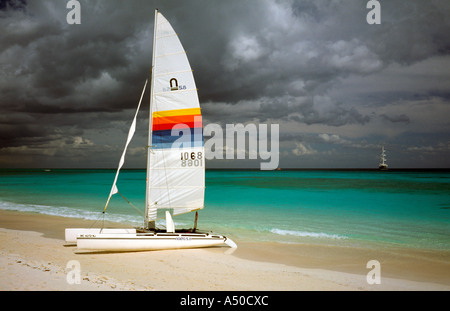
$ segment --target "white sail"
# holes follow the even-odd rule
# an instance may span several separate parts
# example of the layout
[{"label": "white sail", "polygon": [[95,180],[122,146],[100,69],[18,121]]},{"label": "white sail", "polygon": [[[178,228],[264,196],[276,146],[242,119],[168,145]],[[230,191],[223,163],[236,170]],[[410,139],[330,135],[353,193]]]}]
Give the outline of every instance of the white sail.
[{"label": "white sail", "polygon": [[202,120],[196,86],[191,68],[185,52],[177,35],[170,24],[158,11],[155,17],[154,43],[151,96],[151,114],[148,161],[149,169],[147,185],[146,207],[148,223],[157,219],[157,208],[172,209],[174,215],[185,213],[203,208],[204,204],[205,171]]},{"label": "white sail", "polygon": [[382,146],[382,150],[381,152],[380,159],[379,168],[385,170],[389,167],[388,166],[386,162],[386,155],[385,151],[384,146]]},{"label": "white sail", "polygon": [[105,211],[108,205],[111,198],[114,194],[118,193],[118,189],[116,185],[120,170],[122,167],[125,161],[125,157],[128,146],[132,139],[134,135],[136,128],[136,121],[137,117],[143,97],[147,84],[148,81],[146,80],[140,99],[134,118],[130,127],[126,143],[121,157],[119,163],[118,167],[112,187],[105,206],[104,211]]}]

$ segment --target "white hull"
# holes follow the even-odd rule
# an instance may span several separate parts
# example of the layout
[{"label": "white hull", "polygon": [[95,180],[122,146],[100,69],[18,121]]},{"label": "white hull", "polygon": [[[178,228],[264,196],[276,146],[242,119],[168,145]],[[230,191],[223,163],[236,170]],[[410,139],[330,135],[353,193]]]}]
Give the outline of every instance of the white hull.
[{"label": "white hull", "polygon": [[380,170],[387,170],[388,168],[389,167],[385,164],[380,164],[379,167]]},{"label": "white hull", "polygon": [[227,238],[224,236],[206,233],[147,233],[125,234],[110,234],[103,233],[99,234],[90,234],[77,237],[77,248],[80,250],[121,252],[122,251],[143,251],[162,250],[175,249],[198,248],[216,246],[226,243]]},{"label": "white hull", "polygon": [[136,229],[126,229],[106,228],[66,228],[65,231],[65,240],[67,245],[76,245],[77,243],[77,237],[81,235],[88,235],[104,233],[107,234],[136,234]]}]

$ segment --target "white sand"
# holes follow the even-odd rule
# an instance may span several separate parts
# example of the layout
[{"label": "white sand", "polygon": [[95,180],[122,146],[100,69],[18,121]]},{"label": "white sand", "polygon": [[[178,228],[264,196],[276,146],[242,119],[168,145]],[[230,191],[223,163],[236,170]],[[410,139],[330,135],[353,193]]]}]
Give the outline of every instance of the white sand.
[{"label": "white sand", "polygon": [[[369,285],[366,280],[367,269],[362,273],[341,272],[318,268],[306,268],[278,263],[271,263],[240,258],[235,255],[225,255],[226,248],[219,248],[123,253],[95,254],[77,254],[74,247],[66,247],[61,238],[45,237],[52,235],[37,232],[6,229],[0,229],[0,290],[156,290],[267,290],[271,291],[326,290],[450,290],[450,284],[440,279],[439,282],[419,281],[381,277],[381,285]],[[76,260],[80,265],[81,284],[69,284],[67,280],[68,273],[73,273],[72,268],[65,268],[70,260]],[[21,215],[2,211],[0,214],[4,227],[14,227],[15,217],[26,217]],[[62,219],[39,215],[29,215],[32,219],[44,217],[47,221],[56,223]]]}]

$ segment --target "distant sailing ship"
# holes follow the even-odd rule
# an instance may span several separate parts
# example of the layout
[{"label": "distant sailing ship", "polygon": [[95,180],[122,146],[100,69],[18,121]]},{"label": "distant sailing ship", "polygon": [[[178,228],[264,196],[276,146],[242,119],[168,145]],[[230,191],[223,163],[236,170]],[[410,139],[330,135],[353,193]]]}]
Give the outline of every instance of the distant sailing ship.
[{"label": "distant sailing ship", "polygon": [[386,155],[385,150],[383,145],[382,148],[382,149],[380,157],[379,169],[382,170],[387,170],[388,168],[388,166],[386,162]]}]

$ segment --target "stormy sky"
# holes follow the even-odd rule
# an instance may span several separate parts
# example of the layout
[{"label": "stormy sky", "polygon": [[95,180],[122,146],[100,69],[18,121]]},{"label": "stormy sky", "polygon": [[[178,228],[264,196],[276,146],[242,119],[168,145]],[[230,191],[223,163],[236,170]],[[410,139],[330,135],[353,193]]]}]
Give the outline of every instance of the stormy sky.
[{"label": "stormy sky", "polygon": [[[187,53],[196,79],[205,124],[280,124],[280,168],[377,168],[381,145],[387,149],[388,163],[391,168],[450,168],[450,1],[381,0],[381,24],[367,24],[366,0],[188,0],[184,1],[114,0],[81,1],[81,24],[68,25],[66,17],[69,12],[66,0],[0,0],[0,168],[32,167],[45,168],[112,168],[117,167],[144,82],[148,78],[151,66],[154,9],[158,8],[176,30]],[[145,168],[148,110],[145,104],[139,115],[137,131],[129,148],[126,167]],[[260,160],[208,160],[207,168],[259,167]]]}]

